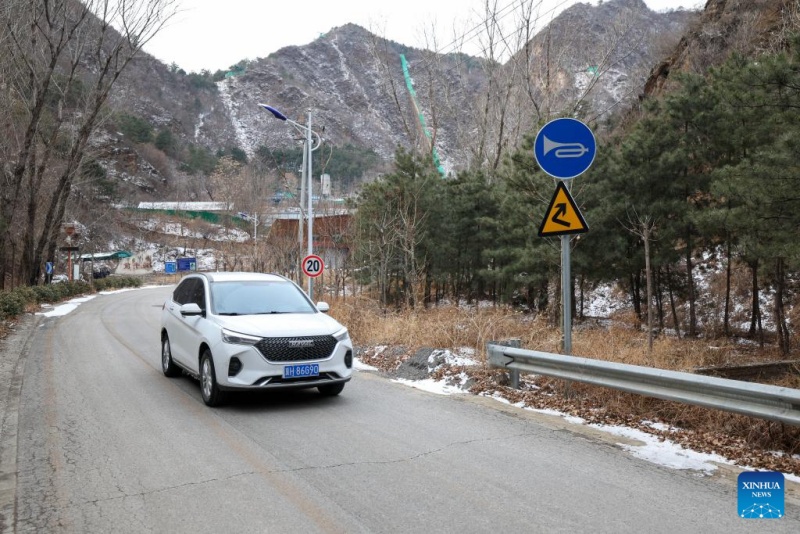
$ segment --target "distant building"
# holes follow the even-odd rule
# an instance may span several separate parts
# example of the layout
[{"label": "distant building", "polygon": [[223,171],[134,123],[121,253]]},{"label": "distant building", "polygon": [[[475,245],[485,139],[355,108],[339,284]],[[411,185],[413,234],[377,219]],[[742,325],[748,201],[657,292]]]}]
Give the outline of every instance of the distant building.
[{"label": "distant building", "polygon": [[[342,210],[336,214],[315,215],[313,222],[313,248],[315,253],[323,259],[326,269],[336,269],[342,267],[349,254],[352,245],[350,241],[352,214]],[[298,225],[300,219],[297,214],[283,213],[285,214],[277,214],[271,225],[267,242],[278,249],[283,250],[290,250],[298,247]],[[303,251],[306,251],[307,235],[307,219],[302,219],[303,225],[304,238]]]},{"label": "distant building", "polygon": [[225,202],[140,202],[137,207],[144,210],[165,210],[188,211],[229,211],[233,209],[233,204]]}]

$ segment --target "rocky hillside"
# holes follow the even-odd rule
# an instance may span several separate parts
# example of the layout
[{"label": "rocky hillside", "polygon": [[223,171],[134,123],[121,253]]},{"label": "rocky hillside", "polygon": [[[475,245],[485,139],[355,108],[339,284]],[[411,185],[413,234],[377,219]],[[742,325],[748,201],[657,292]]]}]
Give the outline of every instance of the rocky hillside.
[{"label": "rocky hillside", "polygon": [[[565,11],[534,37],[525,50],[497,69],[488,62],[461,55],[437,55],[384,40],[353,24],[334,29],[305,47],[288,47],[250,65],[244,75],[220,82],[220,92],[239,128],[239,145],[251,154],[260,145],[283,146],[291,142],[291,133],[254,105],[261,100],[275,106],[296,119],[304,118],[306,108],[314,108],[313,123],[325,126],[325,135],[334,145],[348,143],[372,148],[382,157],[390,160],[397,145],[407,146],[423,143],[419,122],[404,81],[400,53],[406,56],[421,110],[429,127],[435,132],[436,147],[449,171],[470,165],[471,143],[486,118],[480,114],[493,90],[490,81],[505,85],[510,81],[518,88],[536,85],[541,100],[547,100],[547,118],[575,106],[578,101],[585,112],[599,115],[629,103],[638,95],[650,69],[666,52],[666,46],[676,43],[693,13],[687,12],[655,13],[641,0],[612,0],[597,6],[580,3]],[[509,141],[515,145],[538,118],[532,116],[533,106],[521,95],[512,120],[520,120],[519,135]],[[549,75],[557,82],[548,86],[544,78]],[[500,71],[505,83],[494,78]]]},{"label": "rocky hillside", "polygon": [[129,112],[147,119],[155,129],[167,128],[183,140],[217,148],[228,146],[236,140],[231,118],[213,86],[199,86],[193,82],[192,78],[169,67],[151,56],[141,53],[132,63],[124,73],[111,96],[111,106],[118,110]]},{"label": "rocky hillside", "polygon": [[800,4],[795,0],[707,0],[705,8],[696,22],[692,24],[670,55],[659,63],[652,71],[645,84],[644,93],[648,95],[659,94],[669,88],[670,75],[675,72],[705,73],[709,68],[721,63],[734,52],[749,55],[760,52],[785,48],[790,35],[800,29]]},{"label": "rocky hillside", "polygon": [[[573,109],[586,116],[604,116],[621,108],[640,92],[647,70],[664,56],[667,44],[676,41],[690,18],[689,12],[654,13],[640,0],[609,0],[600,5],[578,4],[563,12],[503,66],[461,54],[440,55],[383,39],[354,24],[334,28],[308,45],[287,47],[250,63],[235,75],[213,81],[209,73],[187,74],[147,56],[137,59],[119,82],[111,102],[113,108],[151,124],[153,141],[133,143],[112,119],[106,132],[96,140],[98,163],[106,169],[109,179],[119,179],[124,198],[143,200],[170,198],[205,200],[203,181],[209,170],[203,163],[219,154],[239,150],[252,159],[262,146],[270,150],[298,146],[297,133],[256,105],[260,102],[268,103],[302,124],[311,108],[313,125],[331,147],[351,145],[372,150],[388,163],[398,146],[430,149],[430,141],[421,127],[420,111],[445,168],[450,172],[490,157],[476,152],[475,145],[513,146],[540,120]],[[497,88],[511,83],[516,92],[499,114]],[[404,55],[419,108],[412,103],[400,56]],[[157,134],[170,137],[169,149],[155,142]]]},{"label": "rocky hillside", "polygon": [[[359,26],[349,24],[332,30],[308,45],[287,47],[267,57],[251,63],[243,75],[229,78],[219,83],[219,95],[226,104],[237,129],[239,145],[251,154],[261,145],[281,147],[295,144],[293,131],[256,105],[261,101],[276,107],[289,117],[306,124],[306,110],[312,109],[313,127],[320,132],[324,126],[324,137],[335,145],[351,144],[373,148],[383,159],[391,159],[398,145],[408,146],[414,141],[418,126],[411,110],[408,91],[404,79],[400,55],[406,56],[423,107],[429,100],[428,96],[456,83],[458,58],[450,56],[435,57],[431,54],[378,38]],[[431,56],[438,69],[436,78],[429,84],[431,77],[425,76]],[[470,93],[458,95],[458,105],[467,107],[470,97]],[[453,144],[453,137],[444,133],[440,140],[445,146]],[[441,129],[448,133],[448,124],[441,124]]]},{"label": "rocky hillside", "polygon": [[640,93],[651,68],[673,48],[697,13],[688,11],[654,12],[641,0],[614,0],[594,6],[584,3],[575,4],[564,12],[533,39],[519,55],[528,54],[537,61],[529,62],[529,75],[538,81],[539,98],[546,101],[548,89],[551,99],[548,103],[555,114],[570,106],[581,110],[587,118],[598,117],[631,104]]}]

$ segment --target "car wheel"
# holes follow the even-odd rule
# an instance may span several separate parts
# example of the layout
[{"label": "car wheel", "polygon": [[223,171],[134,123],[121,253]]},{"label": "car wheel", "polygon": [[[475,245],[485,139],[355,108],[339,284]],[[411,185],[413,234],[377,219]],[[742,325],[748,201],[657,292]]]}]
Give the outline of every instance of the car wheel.
[{"label": "car wheel", "polygon": [[334,384],[319,386],[318,387],[319,392],[324,396],[336,396],[340,394],[343,390],[345,385],[344,383],[337,383],[339,384]]},{"label": "car wheel", "polygon": [[204,403],[208,406],[213,407],[221,405],[224,399],[224,393],[219,387],[216,377],[212,355],[209,350],[205,350],[201,358],[200,367],[200,383],[202,396]]},{"label": "car wheel", "polygon": [[162,337],[162,358],[161,358],[163,374],[168,377],[176,377],[181,375],[182,370],[174,362],[171,355],[171,345],[168,337],[165,333]]}]

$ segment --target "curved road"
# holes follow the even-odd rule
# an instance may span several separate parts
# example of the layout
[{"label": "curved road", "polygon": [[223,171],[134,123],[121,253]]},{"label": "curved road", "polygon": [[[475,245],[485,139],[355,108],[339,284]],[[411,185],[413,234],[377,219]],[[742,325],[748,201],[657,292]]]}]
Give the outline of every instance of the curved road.
[{"label": "curved road", "polygon": [[[800,532],[800,508],[793,497],[785,518],[774,521],[738,519],[735,472],[710,477],[664,468],[636,459],[593,431],[468,395],[443,397],[402,386],[373,373],[358,372],[339,398],[327,399],[312,391],[236,395],[223,409],[208,409],[202,402],[197,382],[189,378],[167,379],[160,372],[158,328],[161,304],[171,288],[154,288],[95,297],[64,317],[41,319],[27,341],[17,371],[19,395],[16,440],[3,436],[2,521],[11,531],[95,533],[120,532],[616,532]],[[14,417],[5,414],[3,428],[13,430]]]}]

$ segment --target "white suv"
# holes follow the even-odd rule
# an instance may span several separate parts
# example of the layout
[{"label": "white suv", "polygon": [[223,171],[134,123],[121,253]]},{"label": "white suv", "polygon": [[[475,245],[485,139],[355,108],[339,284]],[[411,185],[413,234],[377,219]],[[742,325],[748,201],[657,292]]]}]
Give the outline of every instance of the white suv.
[{"label": "white suv", "polygon": [[281,276],[256,273],[215,273],[195,273],[182,279],[162,308],[161,329],[161,356],[163,373],[169,377],[179,376],[183,370],[199,379],[204,402],[210,406],[219,406],[228,390],[253,390],[279,388],[316,388],[324,395],[339,395],[352,374],[353,348],[347,329],[326,314],[329,306],[321,301],[315,306],[295,283]]}]

